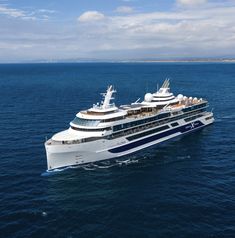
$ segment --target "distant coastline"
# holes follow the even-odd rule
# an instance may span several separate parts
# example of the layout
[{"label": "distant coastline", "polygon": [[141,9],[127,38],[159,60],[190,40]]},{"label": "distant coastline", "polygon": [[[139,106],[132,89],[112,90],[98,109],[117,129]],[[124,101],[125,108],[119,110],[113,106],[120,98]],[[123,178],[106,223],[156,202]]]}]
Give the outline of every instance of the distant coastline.
[{"label": "distant coastline", "polygon": [[137,62],[235,62],[235,59],[168,59],[164,60],[160,59],[162,60],[146,60],[134,61]]},{"label": "distant coastline", "polygon": [[48,63],[235,63],[235,58],[185,58],[165,59],[114,59],[102,59],[80,58],[78,59],[54,59],[46,60],[48,59],[30,60],[14,61],[4,62],[0,62],[0,64],[24,64],[29,63],[27,64]]}]

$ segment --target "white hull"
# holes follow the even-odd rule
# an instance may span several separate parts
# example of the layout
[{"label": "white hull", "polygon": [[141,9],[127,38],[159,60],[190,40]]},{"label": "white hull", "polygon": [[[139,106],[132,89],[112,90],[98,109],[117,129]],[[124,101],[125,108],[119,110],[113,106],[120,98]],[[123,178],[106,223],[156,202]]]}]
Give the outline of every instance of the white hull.
[{"label": "white hull", "polygon": [[[134,135],[134,134],[110,140],[104,139],[100,139],[95,141],[83,143],[75,144],[58,144],[48,145],[46,142],[45,144],[47,156],[47,160],[48,170],[52,170],[58,168],[65,167],[73,165],[78,165],[110,159],[130,154],[148,147],[162,142],[170,139],[204,127],[214,122],[213,113],[208,113],[201,117],[187,123],[182,119],[174,122],[178,122],[180,124],[176,127],[170,126],[173,122],[166,124],[164,125],[169,125],[170,128],[166,130],[143,137],[137,139],[132,141],[127,140],[126,137]],[[210,115],[211,119],[207,119]],[[159,136],[164,134],[164,136]],[[138,132],[137,134],[142,132]]]}]

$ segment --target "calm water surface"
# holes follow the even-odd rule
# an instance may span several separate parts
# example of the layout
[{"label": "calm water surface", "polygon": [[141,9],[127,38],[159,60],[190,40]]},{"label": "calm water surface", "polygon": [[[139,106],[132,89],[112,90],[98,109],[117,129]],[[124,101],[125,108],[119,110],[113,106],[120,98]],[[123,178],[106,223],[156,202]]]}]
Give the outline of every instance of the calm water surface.
[{"label": "calm water surface", "polygon": [[[126,237],[130,238],[157,237],[235,237],[235,64],[189,63],[124,64],[83,63],[79,64],[24,64],[0,65],[0,131],[1,135],[0,146],[0,237]],[[216,121],[213,125],[195,133],[151,148],[125,158],[131,163],[125,164],[116,163],[111,165],[72,168],[52,174],[46,173],[46,159],[44,145],[45,137],[49,137],[54,133],[67,128],[68,124],[79,110],[90,107],[101,99],[100,93],[104,91],[108,85],[113,84],[117,90],[116,101],[117,105],[133,102],[149,91],[154,92],[157,87],[157,83],[161,84],[166,77],[171,78],[172,91],[176,94],[181,93],[187,96],[207,97],[214,112]]]}]

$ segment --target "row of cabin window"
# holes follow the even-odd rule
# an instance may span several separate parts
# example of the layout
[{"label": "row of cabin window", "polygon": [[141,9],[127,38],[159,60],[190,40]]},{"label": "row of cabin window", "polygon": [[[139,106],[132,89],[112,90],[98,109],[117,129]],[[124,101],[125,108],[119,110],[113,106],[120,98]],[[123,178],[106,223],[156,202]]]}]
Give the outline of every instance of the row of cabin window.
[{"label": "row of cabin window", "polygon": [[165,114],[160,114],[156,116],[150,118],[138,120],[139,121],[135,121],[127,123],[114,126],[113,125],[113,130],[114,132],[117,131],[131,127],[132,127],[143,124],[150,122],[152,122],[156,120],[162,119],[170,116],[170,113],[163,113]]},{"label": "row of cabin window", "polygon": [[[127,138],[129,141],[144,137],[145,136],[152,134],[168,129],[169,127],[168,125],[164,125],[166,126],[159,127],[155,129],[141,133],[139,133],[139,134],[128,137]],[[191,121],[202,116],[200,113],[199,115],[193,116],[186,119],[185,120],[186,122]],[[170,124],[174,127],[180,125],[176,122],[174,123]]]},{"label": "row of cabin window", "polygon": [[136,135],[134,135],[126,138],[129,140],[130,141],[140,138],[144,137],[148,135],[153,134],[167,129],[170,127],[167,125],[160,127],[152,130],[143,132]]},{"label": "row of cabin window", "polygon": [[208,104],[206,103],[201,103],[203,104],[196,105],[189,107],[183,109],[183,112],[187,112],[201,108],[206,106]]},{"label": "row of cabin window", "polygon": [[116,138],[122,136],[135,133],[138,132],[140,132],[147,129],[153,128],[162,124],[164,124],[170,121],[168,120],[170,119],[163,119],[163,120],[156,122],[157,121],[149,123],[148,124],[140,125],[139,126],[130,128],[116,132],[114,132],[111,136],[110,135],[108,139]]},{"label": "row of cabin window", "polygon": [[[198,117],[202,116],[202,114],[198,114],[199,113],[205,112],[206,110],[206,108],[205,108],[192,112],[178,116],[173,118],[173,120],[177,120],[182,119],[186,117],[188,117],[191,115],[197,114],[198,115],[194,116],[194,117]],[[187,121],[185,122],[187,122],[188,118],[187,118],[183,120]],[[193,118],[191,116],[190,118]],[[190,119],[191,120],[193,119]]]},{"label": "row of cabin window", "polygon": [[[126,139],[130,140],[134,140],[145,136],[148,135],[165,130],[169,128],[169,126],[168,125],[164,125],[166,126],[159,127],[150,131],[145,131],[147,132],[140,133],[136,135],[131,136]],[[193,116],[186,119],[185,120],[186,122],[189,121],[193,120],[202,116],[202,114],[198,114],[200,115]],[[184,117],[186,115],[180,115],[180,116],[172,118],[166,121],[168,121],[169,122],[174,120],[178,120]],[[177,122],[175,122],[170,125],[173,127],[177,126],[180,124]],[[132,129],[124,131],[123,132],[129,133],[127,132],[131,130]],[[165,123],[167,122],[163,120],[161,123]],[[204,111],[204,109],[202,109],[199,111]],[[120,134],[121,136],[120,132],[115,135],[118,136],[117,134]],[[144,125],[143,128],[145,128]]]},{"label": "row of cabin window", "polygon": [[197,115],[184,119],[186,123],[187,122],[191,121],[202,116],[202,114],[198,114],[200,115]]},{"label": "row of cabin window", "polygon": [[[167,123],[168,122],[177,120],[182,119],[186,117],[184,113],[183,115],[175,116],[177,117],[168,118],[164,120],[157,121],[157,122],[155,121],[153,125],[154,126],[161,124]],[[115,136],[119,136],[119,133],[122,137],[122,132],[128,133],[130,131],[136,128],[141,129],[145,129],[145,126],[147,126],[152,123],[147,124],[142,126],[140,125],[139,127],[135,127],[128,130],[128,129],[125,130],[124,128],[119,132],[114,133]],[[197,110],[196,112],[192,112],[187,114],[187,116],[194,115],[192,114],[203,112],[207,109],[204,108],[204,109]],[[178,125],[178,123],[177,122],[170,124],[174,127]],[[198,115],[196,116],[198,117],[202,116],[200,115],[202,114]]]}]

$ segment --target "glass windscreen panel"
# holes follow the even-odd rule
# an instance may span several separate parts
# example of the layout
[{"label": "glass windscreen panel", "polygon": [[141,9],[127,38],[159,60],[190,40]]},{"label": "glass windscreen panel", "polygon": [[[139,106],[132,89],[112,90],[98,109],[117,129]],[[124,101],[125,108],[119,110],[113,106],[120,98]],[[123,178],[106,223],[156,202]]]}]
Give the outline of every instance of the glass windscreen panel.
[{"label": "glass windscreen panel", "polygon": [[81,118],[75,117],[73,121],[71,122],[74,124],[80,126],[94,127],[98,126],[98,125],[100,122],[100,120],[85,119]]}]

